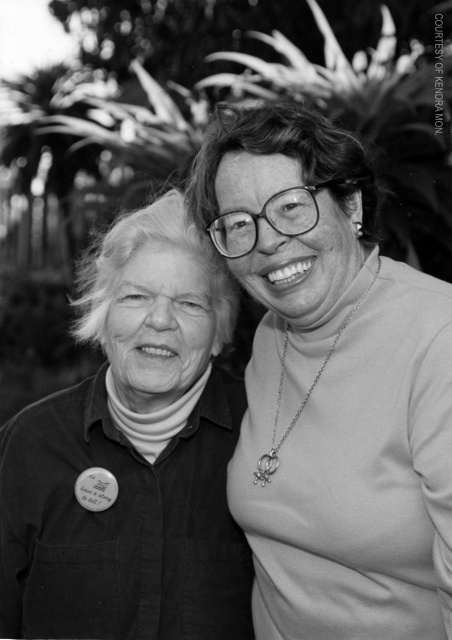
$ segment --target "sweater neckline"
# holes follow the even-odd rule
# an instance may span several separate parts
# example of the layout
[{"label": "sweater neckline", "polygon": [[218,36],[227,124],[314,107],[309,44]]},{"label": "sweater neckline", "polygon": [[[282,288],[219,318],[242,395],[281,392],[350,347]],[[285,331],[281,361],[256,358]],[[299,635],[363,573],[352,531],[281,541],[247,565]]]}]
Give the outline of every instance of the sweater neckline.
[{"label": "sweater neckline", "polygon": [[207,369],[192,387],[178,400],[165,408],[145,414],[140,414],[132,411],[123,405],[118,396],[111,367],[107,370],[105,382],[108,396],[108,406],[110,414],[117,428],[125,434],[136,448],[149,462],[153,463],[160,453],[174,436],[181,432],[200,397],[211,373],[212,366],[209,362]]}]

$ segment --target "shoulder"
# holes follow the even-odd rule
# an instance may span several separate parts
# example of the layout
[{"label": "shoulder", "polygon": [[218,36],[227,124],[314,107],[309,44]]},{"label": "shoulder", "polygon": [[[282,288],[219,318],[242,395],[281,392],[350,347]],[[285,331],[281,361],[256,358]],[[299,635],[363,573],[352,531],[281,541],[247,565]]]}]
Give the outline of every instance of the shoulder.
[{"label": "shoulder", "polygon": [[220,366],[214,365],[212,369],[212,375],[217,377],[221,382],[227,392],[230,390],[234,392],[242,390],[244,393],[244,380],[230,371]]},{"label": "shoulder", "polygon": [[235,401],[242,401],[246,404],[246,395],[244,379],[223,368],[218,366],[213,366],[212,371],[212,377],[217,386],[228,400],[232,399]]},{"label": "shoulder", "polygon": [[18,446],[24,445],[28,450],[33,451],[33,446],[46,439],[56,437],[58,431],[67,426],[78,422],[83,428],[83,413],[87,398],[92,385],[93,378],[87,378],[79,384],[48,396],[26,407],[7,422],[0,430],[0,459],[8,446],[12,441]]},{"label": "shoulder", "polygon": [[211,384],[206,387],[206,391],[209,395],[209,403],[214,411],[228,420],[227,415],[232,419],[232,428],[237,428],[240,424],[247,407],[247,400],[244,380],[228,371],[218,366],[213,366],[211,376]]},{"label": "shoulder", "polygon": [[443,304],[447,306],[452,305],[452,284],[449,283],[419,271],[402,262],[397,262],[389,258],[381,257],[382,267],[379,278],[385,280],[392,281],[400,287],[410,291],[413,296],[422,297],[436,298],[438,303]]},{"label": "shoulder", "polygon": [[[82,469],[86,459],[86,444],[84,438],[84,423],[85,409],[90,402],[93,379],[87,379],[78,385],[51,395],[27,407],[5,424],[0,431],[0,511],[3,511],[18,530],[27,522],[39,523],[44,505],[51,495],[55,495],[74,473],[79,465]],[[86,464],[85,468],[93,465]]]},{"label": "shoulder", "polygon": [[386,303],[398,310],[410,323],[424,328],[428,333],[433,334],[452,321],[452,284],[438,279],[427,274],[420,272],[406,264],[383,257],[379,280],[386,285],[385,292]]}]

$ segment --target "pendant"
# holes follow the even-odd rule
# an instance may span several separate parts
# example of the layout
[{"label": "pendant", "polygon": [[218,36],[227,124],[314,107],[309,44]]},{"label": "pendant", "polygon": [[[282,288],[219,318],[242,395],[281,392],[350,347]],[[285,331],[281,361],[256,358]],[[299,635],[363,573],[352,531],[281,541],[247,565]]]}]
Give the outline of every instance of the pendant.
[{"label": "pendant", "polygon": [[264,454],[259,460],[257,466],[259,470],[254,472],[255,479],[253,484],[257,484],[260,480],[263,488],[267,482],[270,484],[271,480],[270,476],[275,473],[279,466],[279,460],[275,450],[273,448],[269,454]]}]

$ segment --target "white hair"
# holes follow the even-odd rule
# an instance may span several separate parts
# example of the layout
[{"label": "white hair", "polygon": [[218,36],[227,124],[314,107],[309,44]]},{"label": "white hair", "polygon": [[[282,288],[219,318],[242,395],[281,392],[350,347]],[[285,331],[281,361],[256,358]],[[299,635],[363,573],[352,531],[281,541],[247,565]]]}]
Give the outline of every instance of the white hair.
[{"label": "white hair", "polygon": [[78,342],[89,343],[96,346],[102,345],[105,337],[106,322],[116,287],[124,267],[133,254],[145,244],[158,250],[163,246],[175,246],[192,254],[199,263],[203,264],[210,291],[211,303],[219,341],[223,347],[232,342],[238,311],[238,289],[207,236],[198,229],[188,216],[182,194],[173,189],[149,206],[135,212],[123,214],[116,219],[106,234],[96,239],[79,262],[77,270],[77,292],[79,297],[70,303],[80,311],[80,318],[74,323],[72,334]]}]

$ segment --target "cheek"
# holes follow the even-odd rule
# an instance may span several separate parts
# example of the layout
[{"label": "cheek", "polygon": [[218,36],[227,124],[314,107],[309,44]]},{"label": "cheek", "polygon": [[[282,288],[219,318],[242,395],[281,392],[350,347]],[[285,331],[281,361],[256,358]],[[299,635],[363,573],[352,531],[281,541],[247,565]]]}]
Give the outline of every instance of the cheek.
[{"label": "cheek", "polygon": [[321,262],[326,260],[328,263],[332,260],[337,260],[337,256],[348,253],[344,249],[346,245],[341,228],[333,229],[330,225],[323,228],[319,228],[317,233],[313,237],[305,239],[303,245],[309,249],[314,249]]},{"label": "cheek", "polygon": [[141,320],[139,316],[136,312],[131,313],[129,310],[122,310],[113,314],[109,319],[107,323],[107,329],[112,340],[117,340],[122,341],[132,337],[141,325]]},{"label": "cheek", "polygon": [[133,337],[136,332],[130,322],[127,322],[123,314],[112,314],[108,319],[105,327],[106,337],[102,345],[109,361],[121,364],[126,360],[126,348],[128,340]]},{"label": "cheek", "polygon": [[186,358],[187,362],[199,361],[206,357],[210,357],[215,338],[215,323],[213,318],[199,318],[194,324],[190,322],[190,327],[186,326],[182,333],[184,340],[184,345],[186,353]]}]

